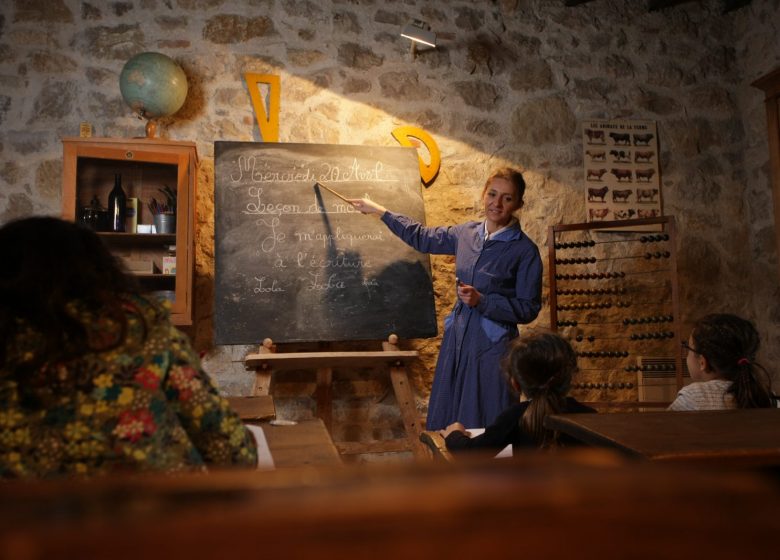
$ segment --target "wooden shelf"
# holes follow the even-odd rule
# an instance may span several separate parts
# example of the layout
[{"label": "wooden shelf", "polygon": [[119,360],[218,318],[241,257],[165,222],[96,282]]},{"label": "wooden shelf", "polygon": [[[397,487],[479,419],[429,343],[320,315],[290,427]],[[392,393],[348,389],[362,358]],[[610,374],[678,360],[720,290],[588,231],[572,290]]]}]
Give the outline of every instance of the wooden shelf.
[{"label": "wooden shelf", "polygon": [[149,234],[127,233],[101,232],[97,232],[99,236],[107,243],[112,244],[143,245],[155,246],[156,245],[171,245],[176,244],[177,239],[175,234]]},{"label": "wooden shelf", "polygon": [[166,278],[175,279],[176,274],[149,273],[148,273],[136,273],[133,275],[139,278],[144,278],[157,279]]}]

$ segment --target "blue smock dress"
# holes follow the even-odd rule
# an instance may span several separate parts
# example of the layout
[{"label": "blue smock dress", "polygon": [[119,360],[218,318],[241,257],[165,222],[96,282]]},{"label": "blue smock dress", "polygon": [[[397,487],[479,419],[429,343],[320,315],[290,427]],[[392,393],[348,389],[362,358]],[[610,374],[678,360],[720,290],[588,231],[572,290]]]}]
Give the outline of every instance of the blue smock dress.
[{"label": "blue smock dress", "polygon": [[484,222],[473,221],[453,226],[426,227],[408,217],[387,211],[381,219],[395,235],[420,252],[456,255],[456,277],[466,284],[472,285],[482,296],[479,304],[473,309],[457,299],[451,314],[445,319],[444,334],[435,372],[428,410],[427,430],[439,430],[456,421],[470,428],[491,426],[499,414],[518,400],[513,396],[501,368],[501,362],[510,341],[518,335],[517,324],[529,323],[537,317],[541,307],[542,264],[538,248],[523,232],[517,222],[485,241]]}]

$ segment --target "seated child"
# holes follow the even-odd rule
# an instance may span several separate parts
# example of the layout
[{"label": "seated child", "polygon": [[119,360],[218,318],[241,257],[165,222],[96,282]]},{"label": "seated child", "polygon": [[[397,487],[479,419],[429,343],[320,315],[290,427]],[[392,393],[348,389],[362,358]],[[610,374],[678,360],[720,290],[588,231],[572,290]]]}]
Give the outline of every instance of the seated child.
[{"label": "seated child", "polygon": [[448,449],[456,453],[461,450],[492,449],[499,451],[510,443],[515,447],[534,447],[545,448],[563,444],[577,444],[575,439],[545,428],[542,423],[547,415],[559,413],[595,413],[593,409],[567,396],[573,374],[577,369],[576,353],[565,339],[556,333],[544,332],[517,338],[512,344],[504,361],[504,368],[512,387],[527,399],[512,406],[500,414],[494,423],[486,428],[484,433],[470,439],[463,425],[455,422],[439,433],[444,437]]},{"label": "seated child", "polygon": [[254,467],[257,461],[255,440],[203,369],[189,339],[171,323],[168,307],[142,294],[139,287],[93,231],[73,223],[50,217],[31,217],[0,226],[0,374],[0,478],[46,478],[66,476],[94,476],[125,472],[203,470],[207,468]]},{"label": "seated child", "polygon": [[687,341],[682,343],[687,352],[686,361],[693,383],[681,389],[668,410],[676,411],[711,410],[743,408],[766,408],[776,406],[771,391],[771,379],[769,373],[755,361],[760,342],[758,333],[751,322],[731,314],[712,314],[703,317],[696,322]]}]

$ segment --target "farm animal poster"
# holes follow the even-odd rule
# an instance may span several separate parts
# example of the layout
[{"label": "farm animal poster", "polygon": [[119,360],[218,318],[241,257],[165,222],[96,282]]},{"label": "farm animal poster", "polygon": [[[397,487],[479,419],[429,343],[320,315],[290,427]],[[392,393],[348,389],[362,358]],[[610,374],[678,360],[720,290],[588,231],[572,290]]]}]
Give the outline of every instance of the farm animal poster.
[{"label": "farm animal poster", "polygon": [[[587,222],[659,217],[662,213],[656,121],[630,120],[590,120],[583,123],[583,140]],[[657,225],[631,227],[632,231],[644,231],[655,230]]]}]

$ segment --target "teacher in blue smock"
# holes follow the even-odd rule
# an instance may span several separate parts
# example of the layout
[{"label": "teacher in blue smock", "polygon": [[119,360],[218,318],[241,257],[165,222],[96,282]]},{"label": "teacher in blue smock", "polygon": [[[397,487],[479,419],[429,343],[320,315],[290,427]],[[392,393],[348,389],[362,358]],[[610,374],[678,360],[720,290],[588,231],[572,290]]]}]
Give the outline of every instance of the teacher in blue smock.
[{"label": "teacher in blue smock", "polygon": [[518,335],[517,324],[531,323],[537,316],[541,307],[542,264],[538,248],[522,230],[515,213],[522,208],[526,182],[518,170],[505,168],[496,171],[487,179],[481,196],[486,219],[452,226],[426,227],[407,217],[390,211],[369,199],[353,199],[349,200],[357,210],[367,214],[378,214],[392,232],[416,250],[427,253],[455,255],[458,300],[445,322],[443,339],[438,359],[428,409],[427,430],[439,430],[456,421],[470,428],[484,427],[492,424],[498,415],[516,401],[502,373],[501,362],[510,341]]}]

